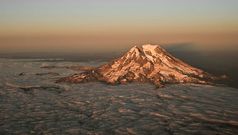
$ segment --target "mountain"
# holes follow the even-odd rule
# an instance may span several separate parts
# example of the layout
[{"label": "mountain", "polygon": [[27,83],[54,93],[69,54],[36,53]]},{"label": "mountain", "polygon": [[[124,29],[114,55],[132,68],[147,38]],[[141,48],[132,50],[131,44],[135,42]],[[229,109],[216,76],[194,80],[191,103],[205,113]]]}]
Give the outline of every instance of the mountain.
[{"label": "mountain", "polygon": [[160,87],[166,84],[171,83],[193,83],[206,84],[212,81],[214,77],[208,73],[205,72],[200,69],[193,67],[178,59],[174,57],[165,50],[158,45],[147,44],[140,47],[135,46],[122,56],[120,58],[116,59],[109,63],[100,66],[91,70],[70,76],[59,79],[57,82],[62,82],[79,83],[91,81],[100,81],[105,82],[111,84],[123,84],[133,82],[150,82]]}]

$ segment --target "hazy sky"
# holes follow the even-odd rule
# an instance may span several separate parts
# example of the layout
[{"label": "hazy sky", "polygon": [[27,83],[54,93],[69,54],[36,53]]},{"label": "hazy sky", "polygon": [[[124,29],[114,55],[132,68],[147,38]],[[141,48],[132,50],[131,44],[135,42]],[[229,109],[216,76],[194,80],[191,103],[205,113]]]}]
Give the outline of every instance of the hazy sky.
[{"label": "hazy sky", "polygon": [[0,0],[0,52],[31,52],[40,51],[38,52],[71,51],[77,52],[90,50],[97,51],[113,51],[129,47],[137,44],[150,43],[166,44],[189,43],[196,45],[201,48],[212,49],[233,47],[238,48],[238,13],[238,0]]}]

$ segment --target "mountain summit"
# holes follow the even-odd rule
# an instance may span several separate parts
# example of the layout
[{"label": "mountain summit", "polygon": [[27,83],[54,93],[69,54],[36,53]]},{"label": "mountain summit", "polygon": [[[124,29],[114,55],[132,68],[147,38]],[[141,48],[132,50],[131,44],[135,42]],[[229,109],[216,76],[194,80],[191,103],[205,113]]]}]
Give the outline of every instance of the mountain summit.
[{"label": "mountain summit", "polygon": [[158,45],[147,44],[140,47],[135,46],[132,48],[122,56],[120,58],[116,59],[109,63],[100,66],[94,69],[67,77],[62,78],[56,82],[64,82],[79,83],[91,81],[102,81],[111,84],[123,84],[133,82],[150,82],[160,87],[168,83],[194,83],[205,84],[214,78],[209,74],[197,68],[193,67],[174,57],[165,50]]}]

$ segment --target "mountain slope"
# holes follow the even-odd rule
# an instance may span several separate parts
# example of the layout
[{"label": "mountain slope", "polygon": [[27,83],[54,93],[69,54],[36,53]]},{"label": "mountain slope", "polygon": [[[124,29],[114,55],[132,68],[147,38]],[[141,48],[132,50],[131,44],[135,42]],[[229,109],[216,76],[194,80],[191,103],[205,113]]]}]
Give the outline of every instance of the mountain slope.
[{"label": "mountain slope", "polygon": [[116,84],[134,82],[150,82],[158,86],[162,86],[167,83],[206,83],[215,78],[207,73],[197,68],[193,67],[174,57],[165,50],[158,45],[152,45],[148,44],[141,47],[133,46],[129,51],[119,58],[107,64],[105,64],[94,69],[89,71],[73,75],[68,77],[62,78],[56,82],[67,82],[78,83],[92,81],[102,81],[111,84]]}]

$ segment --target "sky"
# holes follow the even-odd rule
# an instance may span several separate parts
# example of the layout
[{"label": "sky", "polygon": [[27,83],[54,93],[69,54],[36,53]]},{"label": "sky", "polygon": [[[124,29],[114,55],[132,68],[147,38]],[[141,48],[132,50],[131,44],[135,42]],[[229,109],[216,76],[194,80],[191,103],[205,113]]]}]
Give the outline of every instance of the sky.
[{"label": "sky", "polygon": [[135,45],[139,45],[148,43],[165,45],[174,44],[189,44],[195,47],[206,50],[227,49],[238,49],[238,0],[0,0],[0,52],[105,52],[111,52],[131,47]]}]

